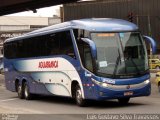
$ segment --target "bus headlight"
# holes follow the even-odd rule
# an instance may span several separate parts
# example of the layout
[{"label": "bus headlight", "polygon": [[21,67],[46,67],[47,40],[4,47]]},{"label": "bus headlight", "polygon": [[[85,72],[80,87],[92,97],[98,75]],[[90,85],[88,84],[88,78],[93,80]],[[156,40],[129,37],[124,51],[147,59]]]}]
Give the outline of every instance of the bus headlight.
[{"label": "bus headlight", "polygon": [[149,78],[148,80],[145,80],[144,83],[145,84],[151,83],[150,82]]},{"label": "bus headlight", "polygon": [[92,81],[96,84],[103,87],[108,87],[108,84],[103,82],[100,82],[92,78]]},{"label": "bus headlight", "polygon": [[108,84],[106,83],[102,83],[101,86],[104,87],[108,87]]}]

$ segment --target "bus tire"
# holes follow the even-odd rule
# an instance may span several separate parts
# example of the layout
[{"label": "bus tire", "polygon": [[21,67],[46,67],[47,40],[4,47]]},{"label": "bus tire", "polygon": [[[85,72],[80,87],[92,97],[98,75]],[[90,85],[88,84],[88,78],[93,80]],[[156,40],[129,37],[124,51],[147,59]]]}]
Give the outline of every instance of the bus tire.
[{"label": "bus tire", "polygon": [[23,85],[18,84],[17,89],[18,96],[20,99],[24,99],[24,90],[22,86]]},{"label": "bus tire", "polygon": [[131,98],[119,98],[118,100],[121,105],[127,105],[130,99]]},{"label": "bus tire", "polygon": [[24,86],[24,98],[27,100],[31,100],[32,96],[32,94],[30,92],[29,87],[25,81]]},{"label": "bus tire", "polygon": [[78,106],[82,107],[86,106],[86,100],[84,98],[83,100],[82,93],[80,86],[77,84],[75,92],[75,99]]}]

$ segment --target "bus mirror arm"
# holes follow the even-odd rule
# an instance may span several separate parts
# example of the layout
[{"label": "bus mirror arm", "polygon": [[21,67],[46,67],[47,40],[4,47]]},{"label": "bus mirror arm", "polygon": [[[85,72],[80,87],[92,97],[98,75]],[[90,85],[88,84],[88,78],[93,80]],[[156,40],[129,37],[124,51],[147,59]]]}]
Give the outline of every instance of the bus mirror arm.
[{"label": "bus mirror arm", "polygon": [[156,43],[154,39],[148,36],[143,36],[144,39],[151,44],[152,50],[152,54],[155,54],[156,52]]},{"label": "bus mirror arm", "polygon": [[87,38],[81,38],[81,40],[87,43],[87,45],[88,43],[91,49],[91,53],[94,59],[97,59],[97,53],[96,44],[91,40]]}]

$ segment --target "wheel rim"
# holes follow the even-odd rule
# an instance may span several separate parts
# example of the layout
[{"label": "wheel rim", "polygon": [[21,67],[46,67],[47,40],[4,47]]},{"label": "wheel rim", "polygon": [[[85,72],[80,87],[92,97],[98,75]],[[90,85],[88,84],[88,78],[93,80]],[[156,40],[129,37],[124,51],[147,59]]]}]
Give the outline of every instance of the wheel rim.
[{"label": "wheel rim", "polygon": [[18,95],[20,95],[22,90],[22,88],[19,84],[18,89]]},{"label": "wheel rim", "polygon": [[76,99],[78,103],[81,103],[82,99],[82,93],[80,89],[77,89],[76,94]]},{"label": "wheel rim", "polygon": [[26,84],[25,89],[25,96],[27,99],[28,95],[28,88]]}]

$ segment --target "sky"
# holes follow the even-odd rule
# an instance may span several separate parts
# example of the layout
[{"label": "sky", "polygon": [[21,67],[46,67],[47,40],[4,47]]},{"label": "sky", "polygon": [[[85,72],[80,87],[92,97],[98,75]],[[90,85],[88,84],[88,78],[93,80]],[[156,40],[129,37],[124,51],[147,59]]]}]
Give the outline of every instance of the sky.
[{"label": "sky", "polygon": [[46,7],[46,8],[37,9],[37,13],[33,13],[33,11],[29,11],[17,13],[8,15],[6,16],[27,16],[42,17],[52,17],[52,16],[57,14],[57,12],[61,5],[57,5],[59,6]]}]

